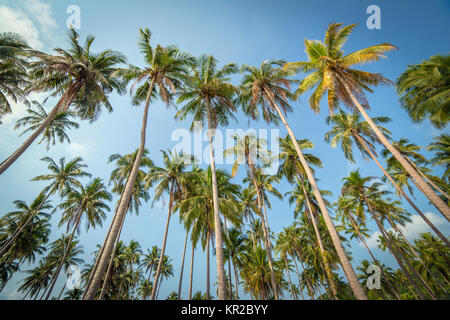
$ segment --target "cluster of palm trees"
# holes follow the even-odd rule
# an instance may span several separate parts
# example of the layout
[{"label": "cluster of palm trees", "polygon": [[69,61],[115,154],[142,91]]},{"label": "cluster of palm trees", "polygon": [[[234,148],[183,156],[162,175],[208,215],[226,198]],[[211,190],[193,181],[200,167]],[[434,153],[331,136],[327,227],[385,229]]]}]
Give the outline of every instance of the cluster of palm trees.
[{"label": "cluster of palm trees", "polygon": [[[140,28],[139,48],[145,61],[143,68],[127,64],[124,55],[110,49],[95,53],[90,50],[94,39],[90,35],[82,46],[74,29],[70,34],[71,47],[67,50],[57,48],[54,55],[33,50],[16,34],[0,33],[0,116],[11,112],[11,103],[21,101],[29,105],[29,116],[18,121],[16,127],[27,127],[23,133],[31,133],[22,145],[0,164],[0,175],[12,165],[38,137],[49,145],[69,139],[66,130],[78,127],[77,119],[96,121],[104,108],[112,112],[109,96],[114,93],[123,94],[129,83],[132,105],[144,105],[138,149],[127,155],[113,154],[107,161],[116,165],[110,176],[111,192],[119,196],[104,242],[95,254],[94,261],[84,272],[82,289],[68,290],[66,299],[156,299],[163,279],[173,275],[172,260],[165,254],[171,218],[177,212],[186,231],[178,290],[171,293],[169,299],[180,299],[187,243],[192,242],[188,299],[211,299],[210,258],[212,250],[216,258],[218,299],[239,299],[239,288],[255,299],[281,299],[288,291],[290,298],[331,299],[438,299],[448,297],[449,241],[414,202],[413,187],[423,193],[447,221],[450,217],[448,190],[449,180],[449,136],[443,134],[427,147],[436,154],[430,161],[420,154],[420,147],[404,139],[393,141],[387,128],[388,117],[370,117],[366,111],[370,107],[364,92],[373,92],[371,87],[392,83],[381,75],[355,69],[356,65],[377,61],[396,46],[386,43],[344,54],[343,47],[356,25],[329,24],[324,41],[304,40],[308,61],[264,60],[259,67],[230,63],[221,67],[213,56],[194,57],[174,46],[151,45],[151,31]],[[20,291],[30,298],[50,299],[61,270],[83,262],[76,256],[83,252],[79,240],[83,219],[87,230],[102,225],[113,196],[100,178],[92,178],[81,158],[55,161],[46,156],[49,172],[31,180],[50,182],[30,205],[22,201],[15,201],[16,211],[4,215],[0,222],[0,283],[3,287],[24,262],[34,262],[37,255],[47,254],[23,281]],[[357,169],[344,179],[338,200],[331,204],[326,198],[332,193],[319,188],[314,171],[323,165],[318,157],[304,151],[315,147],[309,139],[298,139],[288,123],[287,115],[293,111],[292,102],[308,92],[310,107],[317,112],[326,93],[329,112],[327,122],[332,128],[324,137],[334,147],[340,145],[348,161],[354,161],[353,145],[366,157],[372,159],[395,190],[431,228],[435,235],[425,233],[412,243],[401,232],[411,215],[380,181],[361,176]],[[210,160],[207,169],[192,164],[195,157],[173,150],[162,150],[163,162],[160,167],[152,161],[146,148],[147,128],[150,106],[158,98],[169,106],[178,104],[177,120],[190,119],[208,124]],[[449,56],[436,56],[419,65],[411,66],[397,81],[401,102],[416,122],[428,117],[433,125],[442,129],[448,123]],[[277,150],[267,150],[265,141],[250,134],[235,137],[235,146],[224,151],[224,155],[236,155],[231,174],[215,167],[214,130],[235,120],[239,109],[251,119],[284,125],[289,135],[280,139],[280,164],[277,174],[271,175],[265,170]],[[145,254],[136,240],[125,245],[120,238],[126,215],[138,211],[148,200],[159,201],[164,195],[169,197],[167,217],[161,249],[154,247]],[[268,217],[272,197],[287,197],[293,208],[295,222],[278,234],[272,233]],[[366,242],[370,218],[380,231],[379,247],[390,252],[400,269],[394,271],[375,258]],[[192,293],[194,254],[198,244],[206,251],[206,293]],[[362,261],[358,276],[353,268],[347,240],[342,233],[363,242],[373,262]],[[47,247],[50,217],[56,210],[61,213],[60,226],[67,226],[67,233]],[[368,290],[363,281],[368,277],[367,266],[372,262],[382,270],[382,285],[378,291]],[[37,102],[27,102],[31,92],[44,92],[59,99],[49,113]],[[241,163],[247,174],[240,184],[232,183]],[[285,194],[277,190],[277,184],[285,178],[293,188]],[[434,175],[429,162],[446,170],[441,177]],[[62,200],[51,213],[49,199],[56,195]],[[229,77],[239,72],[243,75],[239,85],[234,85]],[[377,151],[377,143],[382,147],[383,165]],[[298,73],[306,74],[301,81],[294,79]],[[84,178],[93,179],[86,184],[80,182]],[[346,281],[337,274],[343,270]],[[343,112],[341,105],[349,109],[350,113]]]}]

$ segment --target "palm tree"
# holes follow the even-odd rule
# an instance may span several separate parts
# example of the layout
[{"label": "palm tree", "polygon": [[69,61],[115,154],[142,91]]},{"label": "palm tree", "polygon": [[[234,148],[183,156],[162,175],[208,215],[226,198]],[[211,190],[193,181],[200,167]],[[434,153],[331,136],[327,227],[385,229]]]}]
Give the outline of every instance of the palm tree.
[{"label": "palm tree", "polygon": [[240,284],[239,278],[238,271],[242,264],[242,256],[245,251],[247,247],[248,240],[245,235],[242,234],[241,230],[236,228],[232,228],[228,230],[225,238],[226,246],[225,252],[231,259],[233,266],[235,281],[236,299],[239,299],[239,282]]},{"label": "palm tree", "polygon": [[445,171],[443,175],[443,179],[450,179],[450,134],[442,134],[439,136],[434,138],[434,142],[429,144],[426,150],[435,151],[435,157],[430,160],[432,164],[445,167]]},{"label": "palm tree", "polygon": [[75,288],[66,292],[66,294],[63,299],[64,300],[81,300],[82,295],[83,293],[82,289],[76,288]]},{"label": "palm tree", "polygon": [[1,117],[11,112],[11,101],[15,103],[19,101],[24,103],[29,107],[29,103],[23,90],[23,89],[28,83],[26,70],[28,63],[26,60],[26,52],[29,47],[23,38],[16,33],[4,32],[0,32],[0,125],[1,123]]},{"label": "palm tree", "polygon": [[113,251],[113,246],[117,238],[123,219],[128,207],[144,152],[146,139],[146,130],[148,118],[148,114],[151,98],[158,94],[163,101],[169,105],[172,99],[172,95],[181,84],[180,78],[186,71],[186,67],[192,63],[192,58],[186,53],[181,52],[175,46],[163,47],[159,45],[154,48],[150,45],[151,32],[147,29],[144,30],[140,29],[140,39],[139,46],[143,55],[146,64],[145,68],[139,68],[131,65],[128,69],[118,70],[115,75],[120,76],[129,81],[135,79],[133,84],[131,90],[140,82],[144,82],[136,91],[133,101],[134,104],[139,105],[145,99],[140,138],[140,145],[129,176],[122,193],[122,198],[113,221],[109,237],[105,244],[105,248],[102,254],[98,257],[99,263],[93,278],[86,291],[84,299],[93,299],[96,292],[100,284],[101,279],[106,271],[108,260]]},{"label": "palm tree", "polygon": [[354,271],[347,256],[346,256],[337,232],[321,195],[312,171],[308,165],[294,134],[287,122],[283,112],[291,111],[291,107],[287,101],[295,96],[289,90],[291,84],[296,82],[289,78],[293,73],[290,68],[284,69],[280,67],[286,63],[280,60],[274,61],[264,61],[259,68],[248,66],[243,66],[241,70],[247,72],[241,84],[242,98],[244,102],[248,101],[248,105],[245,108],[247,113],[253,118],[257,118],[259,114],[258,109],[259,104],[262,109],[261,113],[267,122],[273,121],[279,118],[286,128],[308,179],[312,186],[316,198],[320,206],[320,209],[332,238],[345,273],[355,295],[359,299],[366,299],[365,293],[358,281]]},{"label": "palm tree", "polygon": [[408,69],[398,77],[396,84],[398,93],[401,95],[400,101],[403,108],[407,110],[409,115],[414,122],[419,123],[428,118],[433,126],[437,128],[445,128],[450,119],[449,109],[450,105],[450,98],[449,94],[450,84],[450,56],[448,55],[436,55],[418,64],[408,66]]},{"label": "palm tree", "polygon": [[95,37],[88,36],[84,45],[80,45],[78,34],[72,29],[69,36],[71,47],[67,50],[56,48],[56,56],[36,51],[30,51],[38,60],[31,63],[29,74],[32,81],[25,92],[41,92],[52,91],[52,96],[62,95],[58,102],[48,114],[46,118],[34,131],[18,149],[0,164],[0,175],[11,165],[15,162],[34,141],[50,124],[59,112],[67,112],[71,106],[80,118],[94,121],[99,117],[103,104],[109,111],[113,110],[106,96],[114,90],[122,94],[123,84],[119,81],[110,77],[116,68],[116,64],[125,63],[125,57],[116,51],[105,50],[97,54],[91,53],[91,47]]},{"label": "palm tree", "polygon": [[[395,180],[381,164],[378,160],[373,143],[378,142],[378,139],[366,121],[361,121],[359,113],[346,114],[341,109],[339,113],[327,118],[327,124],[333,124],[332,130],[325,134],[325,141],[329,142],[333,148],[340,144],[345,156],[347,160],[354,162],[353,151],[352,147],[354,143],[363,156],[369,155],[378,166],[393,185],[398,193],[400,193],[430,227],[446,242],[449,242],[445,237],[424,214],[407,195]],[[386,135],[390,132],[380,125],[389,121],[388,117],[376,117],[372,119]]]},{"label": "palm tree", "polygon": [[81,186],[81,185],[77,178],[92,176],[83,170],[88,166],[82,163],[82,157],[77,157],[66,163],[64,157],[60,159],[58,164],[49,157],[45,157],[40,160],[47,162],[50,173],[48,174],[38,176],[32,179],[32,181],[53,181],[47,186],[46,186],[42,192],[42,200],[30,214],[27,220],[13,233],[8,241],[4,242],[0,250],[0,257],[2,257],[8,249],[20,235],[28,224],[39,212],[41,205],[45,204],[48,199],[54,192],[58,191],[62,195],[63,191],[68,190],[75,186]]},{"label": "palm tree", "polygon": [[75,234],[80,228],[80,223],[84,215],[86,219],[86,231],[91,227],[101,226],[106,215],[105,211],[111,210],[105,202],[111,200],[112,196],[106,189],[100,178],[95,178],[85,187],[73,188],[65,194],[66,201],[57,206],[63,210],[62,217],[59,225],[67,224],[67,232],[72,225],[74,227],[69,239],[66,251],[56,271],[54,272],[52,282],[48,291],[45,300],[49,299],[50,295],[58,277],[62,267],[65,262],[72,241]]},{"label": "palm tree", "polygon": [[[161,254],[161,249],[160,249],[156,246],[152,246],[151,250],[147,249],[147,253],[143,255],[143,257],[141,267],[144,267],[147,273],[148,272],[149,274],[149,279],[151,275],[152,275],[154,267],[158,265]],[[150,290],[150,294],[147,296],[150,296],[151,292]]]},{"label": "palm tree", "polygon": [[206,56],[204,55],[197,59],[195,66],[191,68],[191,74],[185,77],[184,82],[185,86],[179,93],[178,103],[184,103],[184,105],[175,116],[180,119],[185,119],[189,114],[193,114],[193,122],[198,121],[205,122],[205,116],[208,125],[208,129],[210,156],[210,162],[212,179],[213,201],[215,236],[217,268],[218,296],[220,300],[225,300],[225,279],[223,255],[223,241],[220,226],[219,200],[213,142],[215,130],[219,124],[223,126],[229,124],[229,118],[235,119],[233,113],[236,109],[232,101],[236,93],[236,89],[230,82],[229,75],[237,72],[237,66],[233,63],[228,64],[220,68],[217,67],[218,61],[212,56]]},{"label": "palm tree", "polygon": [[352,109],[356,108],[362,115],[376,135],[379,140],[399,162],[418,184],[423,191],[448,219],[450,219],[450,209],[437,195],[414,168],[391,143],[366,112],[369,107],[364,91],[373,92],[369,85],[388,84],[392,82],[378,74],[357,70],[350,67],[355,65],[379,60],[384,57],[383,53],[397,48],[388,43],[372,46],[344,55],[342,48],[356,24],[343,27],[341,23],[334,23],[329,25],[324,42],[319,41],[305,40],[306,51],[309,61],[303,62],[295,62],[287,64],[286,68],[310,73],[300,84],[297,93],[301,94],[312,88],[316,87],[309,99],[311,108],[318,112],[320,100],[328,92],[328,105],[331,116],[340,101]]},{"label": "palm tree", "polygon": [[41,290],[47,288],[51,279],[51,265],[44,260],[40,260],[38,266],[33,269],[24,271],[28,274],[22,281],[22,285],[18,289],[19,292],[26,292],[23,298],[24,299],[30,296],[31,299],[33,296],[35,301],[41,291]]},{"label": "palm tree", "polygon": [[[61,111],[56,114],[54,118],[45,129],[38,144],[45,141],[47,150],[49,149],[50,144],[55,145],[57,139],[62,144],[66,139],[69,144],[70,140],[65,130],[71,128],[78,128],[79,126],[77,122],[70,120],[70,118],[74,116],[73,112]],[[43,106],[35,101],[33,101],[37,109],[36,111],[30,108],[26,110],[29,115],[20,119],[16,122],[15,129],[22,127],[27,127],[19,136],[34,131],[47,119],[48,115]]]},{"label": "palm tree", "polygon": [[151,300],[155,300],[156,290],[158,286],[159,278],[163,261],[162,258],[164,256],[170,220],[174,203],[178,200],[181,200],[189,178],[189,172],[185,172],[187,160],[191,160],[192,156],[190,157],[182,154],[178,154],[175,149],[175,152],[170,151],[162,151],[164,167],[153,167],[146,177],[145,180],[147,185],[152,185],[155,183],[159,183],[155,188],[154,202],[160,200],[164,193],[169,193],[169,201],[168,214],[160,257],[155,275],[153,290],[151,296]]}]

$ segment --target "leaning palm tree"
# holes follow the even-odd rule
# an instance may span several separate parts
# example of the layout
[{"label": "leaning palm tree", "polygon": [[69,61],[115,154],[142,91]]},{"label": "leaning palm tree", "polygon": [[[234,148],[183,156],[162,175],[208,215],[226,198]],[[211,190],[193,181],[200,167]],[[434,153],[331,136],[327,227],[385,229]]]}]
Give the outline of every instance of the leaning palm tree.
[{"label": "leaning palm tree", "polygon": [[406,109],[413,122],[420,123],[427,117],[435,128],[444,128],[450,120],[450,55],[445,55],[435,55],[424,61],[419,64],[408,66],[407,70],[398,77],[396,84],[398,93],[401,94],[400,100],[402,107]]},{"label": "leaning palm tree", "polygon": [[[354,163],[353,150],[353,143],[359,150],[363,156],[369,156],[378,166],[393,185],[398,193],[402,195],[407,201],[440,238],[450,246],[446,238],[434,225],[416,205],[403,190],[395,180],[377,159],[374,143],[379,141],[367,122],[360,120],[360,115],[355,112],[352,114],[346,114],[341,109],[339,113],[327,118],[327,124],[333,124],[332,130],[325,134],[325,141],[329,142],[334,149],[339,143],[347,160]],[[376,117],[371,119],[386,135],[390,134],[388,130],[380,125],[387,122],[391,119],[385,117]]]},{"label": "leaning palm tree", "polygon": [[237,66],[233,63],[228,64],[220,68],[217,67],[218,61],[212,56],[206,56],[204,55],[196,60],[196,65],[192,68],[191,73],[184,80],[185,86],[179,94],[178,103],[184,103],[184,105],[175,116],[180,119],[185,119],[189,114],[193,114],[192,130],[195,121],[207,122],[208,126],[208,131],[210,155],[210,162],[212,178],[214,219],[218,286],[218,296],[220,300],[225,300],[225,280],[223,254],[223,241],[220,229],[220,219],[217,181],[213,142],[215,129],[220,125],[224,126],[228,124],[230,118],[235,119],[233,113],[236,109],[232,101],[236,93],[236,89],[230,82],[229,76],[237,71]]},{"label": "leaning palm tree", "polygon": [[26,69],[28,64],[26,57],[26,51],[29,47],[23,38],[17,34],[8,32],[0,32],[0,118],[5,115],[12,112],[11,106],[11,102],[16,103],[19,101],[24,103],[29,107],[29,103],[26,98],[26,95],[23,89],[28,84],[27,71]]},{"label": "leaning palm tree", "polygon": [[86,227],[87,231],[91,227],[101,226],[103,221],[106,216],[105,212],[110,210],[106,202],[111,200],[112,196],[107,190],[100,178],[96,178],[85,187],[73,188],[66,193],[65,196],[66,200],[58,206],[63,210],[60,225],[67,224],[67,232],[71,226],[73,226],[73,230],[68,241],[67,249],[61,261],[53,275],[51,284],[46,296],[48,300],[58,277],[62,267],[65,262],[71,243],[76,232],[80,232],[80,224],[83,217],[86,219]]},{"label": "leaning palm tree", "polygon": [[294,134],[286,119],[285,114],[292,109],[288,101],[295,96],[289,91],[290,85],[295,82],[289,78],[292,74],[291,68],[284,69],[280,67],[286,63],[280,60],[275,61],[264,61],[259,68],[248,66],[243,66],[242,71],[246,73],[241,85],[242,97],[245,107],[246,112],[253,118],[258,118],[259,114],[258,106],[261,106],[261,113],[266,121],[270,122],[280,118],[286,128],[296,151],[300,162],[313,189],[314,194],[319,204],[321,212],[324,218],[342,265],[345,274],[355,295],[359,299],[367,299],[364,291],[360,284],[341,243],[337,232],[327,208],[318,187],[312,171],[308,165]]},{"label": "leaning palm tree", "polygon": [[[61,144],[65,140],[70,143],[70,139],[66,132],[67,129],[78,128],[79,126],[77,122],[71,120],[70,118],[74,116],[74,112],[60,111],[55,116],[48,126],[46,127],[38,144],[45,141],[47,150],[49,149],[50,144],[55,145],[57,139]],[[36,110],[29,108],[27,111],[28,115],[20,119],[16,122],[15,129],[22,127],[27,127],[19,136],[21,136],[29,132],[35,131],[47,118],[48,114],[42,105],[34,101],[34,105],[36,106]]]},{"label": "leaning palm tree", "polygon": [[32,179],[32,181],[52,181],[49,185],[45,187],[42,192],[43,198],[36,208],[31,212],[27,220],[12,234],[10,239],[2,244],[0,251],[0,258],[2,256],[20,235],[29,222],[38,214],[42,204],[45,204],[49,197],[57,191],[62,195],[63,192],[75,186],[82,186],[78,180],[78,179],[84,177],[89,177],[92,175],[84,171],[87,166],[82,163],[82,158],[78,157],[66,163],[65,158],[61,158],[58,163],[49,157],[45,157],[40,160],[47,162],[50,173],[48,174],[38,176]]},{"label": "leaning palm tree", "polygon": [[141,82],[144,83],[137,89],[132,102],[137,105],[144,101],[144,109],[140,137],[140,143],[136,157],[131,171],[122,193],[122,199],[117,210],[111,227],[111,231],[102,254],[98,256],[99,262],[98,268],[95,271],[92,281],[87,289],[83,299],[93,299],[100,284],[100,282],[106,270],[109,258],[113,251],[113,247],[116,240],[134,188],[140,165],[144,153],[146,140],[146,132],[149,108],[152,97],[154,98],[158,95],[168,106],[171,101],[173,95],[182,83],[180,79],[186,71],[186,67],[192,63],[192,58],[186,53],[182,52],[174,46],[164,47],[158,45],[154,48],[150,43],[151,34],[148,28],[144,30],[140,29],[140,37],[139,46],[144,57],[146,65],[143,69],[131,65],[128,69],[121,69],[116,72],[116,77],[122,77],[128,81],[134,80],[131,90]]},{"label": "leaning palm tree", "polygon": [[173,210],[174,203],[181,200],[189,178],[189,172],[185,172],[186,166],[186,162],[192,158],[182,154],[178,154],[176,150],[172,152],[173,151],[162,151],[164,167],[153,167],[145,178],[147,186],[156,183],[154,201],[160,200],[165,193],[169,194],[168,214],[165,229],[161,252],[153,283],[153,288],[151,296],[151,300],[154,300],[156,295],[156,289],[158,288],[159,278],[161,271],[166,244],[170,220]]},{"label": "leaning palm tree", "polygon": [[308,61],[288,63],[284,68],[310,73],[300,84],[297,93],[301,94],[310,89],[315,88],[309,99],[311,108],[318,112],[321,98],[328,92],[328,105],[331,116],[338,105],[342,101],[347,107],[358,110],[374,132],[379,140],[399,162],[413,178],[435,206],[450,220],[450,209],[438,196],[415,169],[391,143],[366,112],[369,107],[364,90],[372,93],[371,85],[389,84],[392,82],[381,75],[354,69],[352,66],[359,64],[377,61],[385,57],[383,53],[397,48],[388,43],[372,46],[344,55],[342,48],[356,24],[343,27],[341,23],[334,23],[329,25],[324,42],[319,41],[305,40],[305,44]]},{"label": "leaning palm tree", "polygon": [[52,96],[61,96],[58,102],[48,114],[46,119],[40,124],[19,148],[0,164],[0,175],[16,161],[35,140],[50,124],[55,118],[59,112],[67,112],[71,106],[80,118],[95,121],[99,116],[104,105],[108,111],[112,111],[107,95],[114,90],[122,94],[124,88],[123,83],[111,77],[118,64],[125,62],[125,57],[116,51],[105,50],[97,54],[91,53],[91,47],[95,37],[88,36],[84,45],[79,44],[79,35],[72,29],[69,37],[71,45],[68,50],[56,48],[56,56],[36,51],[29,51],[38,59],[30,64],[30,78],[34,80],[26,87],[26,92],[43,92],[52,91]]},{"label": "leaning palm tree", "polygon": [[426,149],[435,152],[435,156],[430,160],[433,165],[443,166],[446,169],[443,175],[443,179],[450,179],[450,134],[442,134],[439,136],[434,138],[434,142],[430,143]]}]

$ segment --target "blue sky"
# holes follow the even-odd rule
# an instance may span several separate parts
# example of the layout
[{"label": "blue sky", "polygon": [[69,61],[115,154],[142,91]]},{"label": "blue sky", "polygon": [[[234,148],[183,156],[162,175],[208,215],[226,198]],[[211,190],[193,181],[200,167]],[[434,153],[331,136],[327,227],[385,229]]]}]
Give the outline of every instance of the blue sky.
[{"label": "blue sky", "polygon": [[[344,48],[347,53],[372,45],[387,42],[395,45],[400,49],[387,54],[388,58],[375,64],[361,66],[363,70],[382,73],[385,77],[394,80],[411,64],[417,63],[435,54],[448,53],[450,40],[445,31],[450,29],[450,4],[445,1],[363,1],[359,0],[331,1],[161,1],[82,1],[0,0],[0,31],[14,31],[20,33],[37,49],[48,51],[55,47],[66,47],[67,17],[66,8],[71,5],[78,5],[81,10],[81,39],[90,34],[96,35],[94,50],[109,48],[123,52],[132,64],[142,66],[142,60],[137,47],[138,29],[148,27],[153,32],[152,43],[165,45],[174,44],[194,55],[212,54],[222,63],[234,62],[238,64],[259,65],[263,60],[275,58],[290,61],[305,60],[303,39],[323,39],[327,25],[332,22],[354,23],[358,24]],[[82,156],[89,167],[89,172],[107,181],[113,166],[105,164],[108,156],[114,153],[127,154],[138,147],[142,107],[131,107],[129,95],[120,96],[113,94],[110,99],[114,113],[104,112],[99,120],[93,124],[82,122],[80,128],[70,132],[71,144],[56,145],[47,152],[44,145],[35,144],[6,172],[0,178],[0,216],[14,209],[12,201],[19,199],[29,202],[41,191],[43,184],[28,181],[33,177],[45,172],[45,165],[38,160],[45,155],[53,158]],[[338,194],[342,179],[352,170],[359,168],[362,174],[381,177],[381,173],[375,165],[358,157],[356,164],[349,164],[339,149],[332,149],[322,138],[329,129],[324,120],[328,113],[325,100],[319,115],[310,111],[305,95],[293,104],[294,112],[288,116],[288,120],[298,138],[309,138],[315,145],[314,154],[322,159],[325,167],[317,171],[319,187]],[[370,116],[390,116],[393,121],[387,125],[395,139],[405,137],[422,146],[429,144],[433,137],[445,131],[435,129],[426,121],[421,124],[413,124],[398,102],[398,97],[393,87],[380,87],[368,96],[371,107]],[[149,203],[142,206],[139,216],[127,216],[121,239],[139,241],[144,249],[157,245],[161,247],[167,208]],[[147,145],[151,157],[158,165],[162,162],[159,150],[174,147],[178,141],[171,141],[171,133],[176,129],[189,127],[190,121],[173,121],[174,109],[157,102],[150,107]],[[177,289],[184,233],[176,217],[170,226],[167,253],[173,260],[175,276],[162,284],[160,299]],[[24,106],[17,105],[13,114],[5,118],[0,128],[0,159],[7,157],[23,140],[13,128],[15,121],[26,113]],[[292,209],[286,201],[273,199],[269,219],[273,231],[278,232],[293,221]],[[90,261],[95,246],[103,240],[112,217],[111,213],[104,223],[104,227],[80,233],[79,239],[84,247],[86,261]],[[416,192],[417,202],[446,235],[450,234],[449,227],[422,195]],[[194,277],[194,291],[205,290],[205,256],[197,250]],[[366,7],[375,3],[381,8],[381,30],[369,30],[366,26]],[[269,128],[264,122],[248,121],[239,111],[237,123],[231,123],[229,128]],[[22,275],[18,273],[0,295],[2,299],[21,297],[15,290]],[[358,244],[351,242],[355,268],[361,259],[368,259],[368,255]],[[428,231],[415,216],[407,231],[411,238],[420,231]],[[60,217],[58,212],[53,219],[52,241],[65,231],[56,227]],[[389,265],[396,267],[392,258],[376,249],[375,254]],[[289,191],[290,187],[284,180],[278,187],[282,193]],[[186,273],[182,295],[187,296],[188,284]],[[214,259],[211,267],[212,279],[216,279]],[[218,165],[222,169],[231,170],[231,165]],[[285,128],[280,128],[280,135],[286,136]],[[189,269],[189,259],[186,259],[185,271]],[[36,95],[35,99],[42,100],[43,95]],[[238,84],[239,75],[232,78]],[[234,182],[240,184],[241,175]],[[53,198],[53,204],[57,204],[59,199]]]}]

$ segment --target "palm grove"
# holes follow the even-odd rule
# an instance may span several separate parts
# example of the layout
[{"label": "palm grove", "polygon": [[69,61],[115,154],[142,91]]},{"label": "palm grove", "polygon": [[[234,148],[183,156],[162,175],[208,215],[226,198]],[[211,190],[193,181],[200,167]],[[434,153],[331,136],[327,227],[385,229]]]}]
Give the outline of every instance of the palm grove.
[{"label": "palm grove", "polygon": [[[34,143],[45,142],[48,148],[58,142],[70,141],[67,130],[78,128],[78,120],[96,121],[105,109],[111,113],[110,95],[130,92],[132,104],[143,106],[139,141],[134,141],[138,148],[129,154],[112,154],[107,160],[115,166],[107,183],[93,176],[80,156],[73,159],[43,157],[48,169],[31,180],[45,182],[46,186],[33,202],[14,201],[15,210],[0,217],[0,291],[17,271],[26,274],[17,287],[26,299],[158,299],[162,281],[174,276],[174,260],[181,265],[178,284],[166,299],[239,299],[243,294],[260,299],[446,299],[449,291],[449,240],[428,218],[416,202],[413,192],[421,192],[447,221],[450,217],[448,189],[450,138],[446,133],[436,137],[427,147],[435,156],[428,160],[420,153],[422,148],[404,138],[394,141],[388,128],[389,117],[370,117],[366,92],[372,92],[376,86],[393,84],[380,74],[355,69],[359,65],[378,61],[397,47],[385,42],[344,55],[343,47],[356,25],[329,24],[323,41],[305,40],[306,61],[265,60],[258,66],[227,64],[221,66],[213,56],[194,57],[174,46],[152,45],[150,30],[139,29],[139,47],[144,63],[141,67],[127,64],[123,54],[109,49],[95,53],[90,50],[95,37],[88,36],[83,44],[74,30],[69,31],[69,49],[56,48],[52,54],[34,50],[17,34],[0,32],[0,117],[10,113],[16,102],[28,105],[28,115],[17,122],[16,129],[25,128],[26,141],[0,163],[0,176]],[[310,107],[317,112],[324,97],[330,111],[326,121],[330,128],[324,138],[332,148],[340,147],[346,160],[353,161],[356,152],[375,163],[381,177],[362,176],[357,169],[342,180],[337,202],[330,203],[331,192],[320,188],[315,173],[322,165],[322,160],[313,154],[314,143],[291,129],[289,121],[295,121],[294,102],[307,94]],[[395,83],[402,105],[415,123],[428,118],[436,128],[445,128],[449,120],[450,61],[448,55],[436,55],[406,70]],[[208,128],[210,165],[205,169],[193,164],[194,156],[172,150],[162,150],[163,163],[154,164],[147,149],[147,122],[151,114],[151,104],[160,99],[170,107],[177,104],[176,120],[202,121]],[[270,175],[265,170],[274,155],[265,147],[266,141],[250,134],[234,137],[235,145],[223,154],[237,156],[231,172],[216,168],[214,144],[214,130],[235,120],[239,109],[251,119],[279,125],[289,132],[280,142],[278,174]],[[127,215],[137,214],[147,201],[158,201],[168,196],[167,215],[161,247],[144,248],[136,241],[125,242],[119,238]],[[277,234],[272,232],[268,218],[272,197],[289,200],[295,221]],[[81,260],[83,235],[101,225],[109,213],[113,218],[90,263]],[[175,214],[186,231],[184,246],[180,246],[180,259],[165,255],[171,220]],[[394,256],[398,269],[388,267],[374,255],[367,243],[370,222],[374,222],[379,232],[378,247]],[[193,292],[193,273],[196,251],[206,251],[206,281],[204,291]],[[433,230],[410,242],[401,230],[416,213]],[[75,265],[82,266],[82,287],[71,289],[55,285]],[[372,259],[359,261],[355,271],[352,265],[349,241],[355,239],[361,243]],[[366,285],[370,264],[381,269],[381,288],[371,290]],[[46,93],[58,101],[47,112],[43,105],[28,99],[32,92]],[[49,244],[50,216],[60,214],[59,226],[67,231]],[[210,257],[215,257],[217,280],[210,277]],[[290,190],[279,191],[277,186],[283,178],[289,182]],[[238,184],[232,182],[238,170],[245,172],[245,178]],[[181,296],[183,281],[189,283],[188,296]],[[241,74],[241,82],[236,86],[231,80],[233,74]],[[20,268],[36,261],[37,266],[27,271]],[[211,292],[211,281],[217,284],[217,292]],[[444,172],[441,176],[433,172],[433,167]],[[391,184],[393,193],[383,187]],[[185,252],[189,241],[192,251]]]}]

